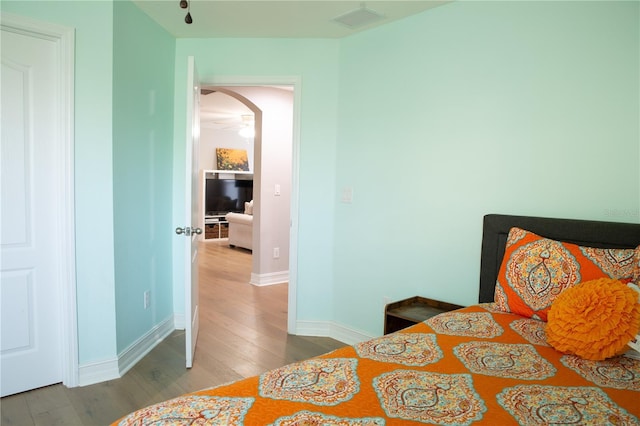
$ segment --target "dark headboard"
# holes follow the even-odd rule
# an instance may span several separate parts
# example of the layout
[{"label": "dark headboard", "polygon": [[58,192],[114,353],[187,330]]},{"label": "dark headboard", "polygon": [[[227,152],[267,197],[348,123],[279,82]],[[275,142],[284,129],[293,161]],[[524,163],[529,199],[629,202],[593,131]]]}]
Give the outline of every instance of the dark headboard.
[{"label": "dark headboard", "polygon": [[484,217],[483,226],[479,302],[492,302],[494,298],[494,290],[498,273],[505,250],[506,238],[511,227],[518,227],[530,231],[547,238],[573,243],[585,246],[603,248],[634,248],[640,244],[640,224],[564,219],[559,219],[491,214]]}]

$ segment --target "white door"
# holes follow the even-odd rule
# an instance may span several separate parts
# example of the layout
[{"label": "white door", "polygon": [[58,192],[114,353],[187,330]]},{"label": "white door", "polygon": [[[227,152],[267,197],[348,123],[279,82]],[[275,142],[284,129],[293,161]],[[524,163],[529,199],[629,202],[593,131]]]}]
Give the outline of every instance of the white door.
[{"label": "white door", "polygon": [[1,392],[3,396],[59,382],[63,380],[61,322],[62,286],[60,280],[60,265],[65,263],[60,254],[58,230],[62,212],[57,185],[61,171],[56,162],[60,122],[56,103],[59,66],[56,42],[8,31],[3,28],[1,44],[2,57],[1,78],[1,227],[0,231],[1,255]]},{"label": "white door", "polygon": [[199,327],[198,272],[198,235],[203,231],[197,227],[198,221],[198,183],[199,167],[198,163],[200,124],[199,114],[200,108],[200,87],[194,57],[188,57],[188,64],[187,106],[186,159],[185,217],[192,222],[184,227],[185,241],[185,322],[186,368],[192,368]]}]

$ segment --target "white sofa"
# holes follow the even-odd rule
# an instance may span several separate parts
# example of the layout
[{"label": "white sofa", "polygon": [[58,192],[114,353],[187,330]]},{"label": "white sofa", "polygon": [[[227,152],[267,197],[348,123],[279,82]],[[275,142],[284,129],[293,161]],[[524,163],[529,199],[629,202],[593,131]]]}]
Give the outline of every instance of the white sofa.
[{"label": "white sofa", "polygon": [[252,241],[253,215],[249,214],[229,212],[225,217],[229,224],[228,241],[229,245],[232,246],[240,247],[252,250]]}]

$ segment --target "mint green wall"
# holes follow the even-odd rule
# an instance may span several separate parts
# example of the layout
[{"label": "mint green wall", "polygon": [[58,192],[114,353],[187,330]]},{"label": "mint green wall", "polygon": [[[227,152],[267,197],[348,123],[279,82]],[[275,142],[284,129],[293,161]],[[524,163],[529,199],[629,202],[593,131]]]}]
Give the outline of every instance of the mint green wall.
[{"label": "mint green wall", "polygon": [[[173,138],[173,70],[175,40],[129,1],[2,1],[1,6],[3,11],[75,28],[75,168],[78,334],[80,368],[93,363],[113,361],[120,352],[163,320],[172,315],[171,248],[172,228],[171,205]],[[152,290],[151,309],[143,311],[142,292]]]},{"label": "mint green wall", "polygon": [[[174,179],[174,214],[179,223],[185,220],[183,203],[185,158],[186,65],[188,56],[195,56],[200,79],[204,84],[216,76],[232,76],[260,78],[268,80],[270,76],[297,76],[301,77],[300,168],[300,208],[298,262],[299,269],[298,282],[299,320],[331,320],[332,279],[333,221],[335,197],[336,115],[338,87],[338,62],[339,42],[335,40],[277,39],[178,39],[176,43],[176,63]],[[182,244],[174,246],[174,279],[176,283],[183,283]],[[174,308],[176,312],[184,312],[184,291],[181,285],[175,287]]]},{"label": "mint green wall", "polygon": [[75,49],[76,55],[75,78],[75,195],[77,288],[79,361],[80,365],[113,359],[116,354],[114,275],[112,139],[112,92],[113,6],[111,1],[1,1],[1,10],[44,21],[75,28]]},{"label": "mint green wall", "polygon": [[[117,349],[120,353],[163,320],[172,319],[173,314],[171,252],[173,222],[171,210],[172,195],[173,107],[175,39],[129,1],[115,1],[114,6],[114,34],[113,157],[116,303]],[[150,290],[150,307],[144,310],[143,293]]]},{"label": "mint green wall", "polygon": [[337,190],[353,186],[353,204],[338,203],[335,210],[334,277],[334,321],[374,335],[382,333],[383,298],[399,299],[416,294],[465,305],[477,302],[482,215],[499,213],[640,222],[639,125],[639,2],[455,2],[386,26],[344,39],[341,44],[338,142],[337,147]]}]

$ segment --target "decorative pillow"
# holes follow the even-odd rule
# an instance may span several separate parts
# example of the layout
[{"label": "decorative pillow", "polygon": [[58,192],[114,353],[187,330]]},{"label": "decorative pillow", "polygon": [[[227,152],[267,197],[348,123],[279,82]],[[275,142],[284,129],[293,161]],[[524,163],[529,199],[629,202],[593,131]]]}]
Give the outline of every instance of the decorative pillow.
[{"label": "decorative pillow", "polygon": [[640,330],[640,303],[637,292],[620,281],[607,278],[602,278],[583,282],[565,291],[556,298],[548,312],[548,321],[545,331],[548,343],[560,352],[576,355],[589,360],[599,361],[625,352],[629,349],[628,344]]},{"label": "decorative pillow", "polygon": [[632,282],[640,286],[640,246],[638,246],[635,251],[634,265],[634,271],[632,279]]},{"label": "decorative pillow", "polygon": [[516,313],[520,315],[546,321],[548,311],[556,297],[565,290],[580,282],[605,277],[631,282],[638,264],[634,260],[640,250],[640,246],[635,249],[604,249],[579,246],[575,244],[548,239],[520,228],[512,228],[509,233],[504,256],[497,279],[494,298],[497,308],[503,311]]},{"label": "decorative pillow", "polygon": [[244,214],[253,215],[253,200],[249,201],[251,202],[245,202],[244,205]]}]

